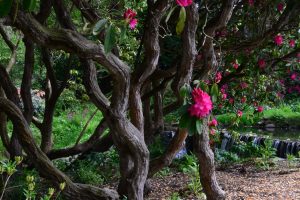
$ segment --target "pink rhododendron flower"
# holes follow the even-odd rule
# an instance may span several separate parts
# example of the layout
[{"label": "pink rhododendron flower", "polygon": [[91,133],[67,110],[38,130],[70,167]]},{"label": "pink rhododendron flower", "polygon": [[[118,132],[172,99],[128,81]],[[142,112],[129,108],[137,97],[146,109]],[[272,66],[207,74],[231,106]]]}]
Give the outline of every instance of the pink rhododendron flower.
[{"label": "pink rhododendron flower", "polygon": [[227,95],[228,94],[224,93],[222,95],[222,100],[226,100],[227,99]]},{"label": "pink rhododendron flower", "polygon": [[244,89],[248,87],[248,84],[246,82],[242,82],[240,85],[241,88]]},{"label": "pink rhododendron flower", "polygon": [[204,80],[204,84],[205,82],[208,86],[210,84],[210,80]]},{"label": "pink rhododendron flower", "polygon": [[210,121],[208,125],[211,126],[212,126],[216,127],[218,124],[217,120],[215,118],[211,121]]},{"label": "pink rhododendron flower", "polygon": [[228,84],[223,84],[225,85],[222,85],[221,89],[225,89],[224,90],[228,89]]},{"label": "pink rhododendron flower", "polygon": [[296,47],[295,46],[295,40],[291,39],[289,42],[289,46],[292,48]]},{"label": "pink rhododendron flower", "polygon": [[239,65],[236,61],[232,63],[233,68],[238,69]]},{"label": "pink rhododendron flower", "polygon": [[215,83],[219,83],[221,81],[222,77],[222,76],[221,72],[217,72],[215,78]]},{"label": "pink rhododendron flower", "polygon": [[254,6],[254,0],[248,0],[248,2],[250,6]]},{"label": "pink rhododendron flower", "polygon": [[276,45],[281,46],[283,43],[283,38],[281,34],[279,34],[274,37],[274,41]]},{"label": "pink rhododendron flower", "polygon": [[136,25],[137,25],[138,21],[137,19],[132,19],[129,24],[130,29],[135,29]]},{"label": "pink rhododendron flower", "polygon": [[264,59],[259,59],[258,62],[259,68],[263,69],[266,65],[266,63]]},{"label": "pink rhododendron flower", "polygon": [[284,96],[282,93],[278,92],[277,93],[277,97],[281,99],[285,97]]},{"label": "pink rhododendron flower", "polygon": [[279,82],[283,87],[285,83],[283,79],[280,79]]},{"label": "pink rhododendron flower", "polygon": [[176,2],[179,6],[186,7],[192,4],[193,2],[193,0],[176,0]]},{"label": "pink rhododendron flower", "polygon": [[290,76],[291,80],[296,80],[297,76],[297,75],[298,74],[294,73]]},{"label": "pink rhododendron flower", "polygon": [[241,110],[238,110],[237,112],[237,116],[240,117],[242,117],[243,113]]},{"label": "pink rhododendron flower", "polygon": [[261,111],[262,113],[264,109],[263,106],[258,106],[257,108],[257,112],[261,113]]},{"label": "pink rhododendron flower", "polygon": [[297,90],[299,94],[300,92],[300,86],[298,85],[294,87],[296,91]]},{"label": "pink rhododendron flower", "polygon": [[192,95],[194,103],[188,110],[191,116],[194,116],[201,119],[202,118],[206,117],[209,114],[213,107],[211,99],[209,95],[205,92],[199,88],[194,88],[192,92]]},{"label": "pink rhododendron flower", "polygon": [[137,13],[135,12],[131,9],[127,9],[124,13],[123,18],[124,16],[124,18],[128,23],[135,17]]},{"label": "pink rhododendron flower", "polygon": [[130,29],[134,29],[136,26],[138,22],[138,20],[134,18],[136,16],[136,12],[135,12],[131,9],[127,9],[124,13],[124,15],[123,16],[127,24],[128,22]]},{"label": "pink rhododendron flower", "polygon": [[247,99],[244,95],[241,99],[241,103],[245,103]]},{"label": "pink rhododendron flower", "polygon": [[221,88],[220,91],[222,93],[226,93],[226,90],[223,88]]},{"label": "pink rhododendron flower", "polygon": [[279,12],[282,12],[284,8],[284,4],[285,3],[281,2],[279,4],[278,2],[277,9]]},{"label": "pink rhododendron flower", "polygon": [[230,104],[233,104],[234,103],[234,99],[232,98],[230,98],[229,101]]},{"label": "pink rhododendron flower", "polygon": [[255,107],[259,105],[258,104],[255,100],[253,103],[253,104]]},{"label": "pink rhododendron flower", "polygon": [[215,135],[216,131],[215,129],[210,129],[210,133],[211,135]]}]

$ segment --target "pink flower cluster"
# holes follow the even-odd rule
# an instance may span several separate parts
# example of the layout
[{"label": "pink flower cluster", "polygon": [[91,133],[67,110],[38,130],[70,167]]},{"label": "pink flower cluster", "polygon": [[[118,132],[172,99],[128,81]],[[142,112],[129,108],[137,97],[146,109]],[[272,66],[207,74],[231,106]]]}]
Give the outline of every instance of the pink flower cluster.
[{"label": "pink flower cluster", "polygon": [[217,72],[215,78],[215,83],[219,83],[221,81],[222,77],[222,76],[221,72]]},{"label": "pink flower cluster", "polygon": [[240,87],[243,89],[247,88],[248,86],[249,85],[245,82],[241,82],[243,83],[240,83]]},{"label": "pink flower cluster", "polygon": [[176,2],[179,6],[184,7],[190,6],[193,2],[193,0],[176,0]]},{"label": "pink flower cluster", "polygon": [[247,99],[244,95],[241,99],[241,103],[244,103],[248,100]]},{"label": "pink flower cluster", "polygon": [[218,123],[217,120],[215,118],[207,124],[210,126],[215,127],[219,124]]},{"label": "pink flower cluster", "polygon": [[284,10],[284,4],[285,3],[282,2],[278,3],[277,8],[278,11],[281,12]]},{"label": "pink flower cluster", "polygon": [[221,87],[220,91],[221,93],[221,97],[224,102],[227,98],[227,95],[226,90],[228,89],[228,85],[226,84],[225,84]]},{"label": "pink flower cluster", "polygon": [[282,79],[280,79],[279,82],[283,87],[285,85],[285,81]]},{"label": "pink flower cluster", "polygon": [[280,93],[282,92],[277,92],[277,97],[280,99],[284,98],[284,94]]},{"label": "pink flower cluster", "polygon": [[[210,129],[210,133],[211,135],[215,135],[216,134],[216,130],[214,129]],[[210,141],[210,144],[213,144],[213,141]]]},{"label": "pink flower cluster", "polygon": [[289,42],[289,46],[292,48],[296,47],[295,46],[295,40],[291,39]]},{"label": "pink flower cluster", "polygon": [[274,37],[274,41],[277,46],[281,46],[283,43],[283,36],[280,34],[279,34]]},{"label": "pink flower cluster", "polygon": [[199,88],[194,88],[192,92],[192,97],[194,102],[193,106],[192,104],[188,110],[191,116],[194,116],[201,119],[205,117],[209,114],[213,107],[211,99],[209,95],[205,92]]},{"label": "pink flower cluster", "polygon": [[297,78],[297,74],[296,73],[292,73],[290,77],[292,81],[293,80],[296,80]]},{"label": "pink flower cluster", "polygon": [[238,69],[239,65],[237,62],[238,61],[236,61],[232,62],[232,64],[233,68]]},{"label": "pink flower cluster", "polygon": [[254,0],[248,0],[248,2],[250,6],[254,6]]},{"label": "pink flower cluster", "polygon": [[136,26],[138,22],[138,20],[134,17],[138,14],[131,9],[128,9],[125,11],[123,16],[127,24],[128,22],[130,29],[135,29]]},{"label": "pink flower cluster", "polygon": [[260,69],[261,69],[265,68],[266,64],[265,60],[263,59],[259,59],[258,61],[258,65]]},{"label": "pink flower cluster", "polygon": [[298,85],[288,88],[288,91],[287,89],[288,93],[298,92],[300,95],[300,85]]},{"label": "pink flower cluster", "polygon": [[224,93],[220,96],[222,96],[222,99],[223,101],[227,99],[227,95],[228,94]]},{"label": "pink flower cluster", "polygon": [[263,106],[258,106],[257,108],[257,112],[261,113],[261,111],[262,113],[264,109]]},{"label": "pink flower cluster", "polygon": [[243,113],[241,110],[238,110],[237,112],[237,116],[240,117],[242,117]]}]

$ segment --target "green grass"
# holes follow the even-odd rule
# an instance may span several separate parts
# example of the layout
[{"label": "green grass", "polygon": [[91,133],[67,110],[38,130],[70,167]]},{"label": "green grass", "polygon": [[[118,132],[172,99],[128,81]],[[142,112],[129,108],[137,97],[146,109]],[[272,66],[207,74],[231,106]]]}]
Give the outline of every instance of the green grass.
[{"label": "green grass", "polygon": [[[84,104],[86,105],[76,107],[76,109],[61,111],[56,113],[53,120],[53,134],[54,144],[53,148],[56,149],[68,147],[74,145],[80,133],[88,120],[93,113],[97,109],[91,104]],[[101,120],[103,118],[102,114],[99,110],[94,117],[90,122],[84,134],[80,141],[81,142],[87,140],[94,131],[98,124]],[[37,144],[40,144],[41,138],[41,134],[39,130],[31,123],[31,130],[35,140]],[[4,148],[2,142],[0,142],[0,160],[4,159],[4,154],[3,156]],[[13,128],[11,121],[10,121],[8,124],[8,130],[10,134]],[[70,116],[72,112],[72,117]]]},{"label": "green grass", "polygon": [[[246,112],[244,112],[242,117],[240,119],[240,125],[249,126],[254,124],[258,122],[259,121],[259,117],[255,116],[253,117],[251,116],[252,112],[250,111]],[[234,120],[235,122],[236,116],[236,114],[234,113],[228,113],[224,114],[216,116],[217,121],[221,124],[224,125],[231,125]]]},{"label": "green grass", "polygon": [[[61,148],[69,146],[74,145],[80,133],[83,129],[86,123],[95,110],[95,107],[89,104],[86,108],[80,107],[74,111],[66,111],[62,112],[59,116],[54,116],[53,126],[54,148]],[[90,122],[80,142],[87,140],[94,131],[98,124],[101,120],[103,118],[102,114],[99,110],[94,117]]]},{"label": "green grass", "polygon": [[264,116],[266,119],[270,119],[272,121],[277,122],[275,123],[294,125],[300,125],[300,102],[299,102],[295,105],[283,105],[277,108],[272,108],[274,109],[267,110],[264,112]]},{"label": "green grass", "polygon": [[[297,102],[289,105],[287,104],[283,104],[275,108],[265,109],[262,115],[251,117],[251,115],[252,111],[245,111],[241,119],[240,120],[240,125],[247,126],[253,125],[264,118],[269,120],[272,121],[278,125],[286,125],[284,124],[299,126],[300,124],[300,102]],[[226,113],[228,114],[224,114],[216,116],[217,119],[220,124],[226,125],[230,125],[234,120],[236,116],[235,113]]]}]

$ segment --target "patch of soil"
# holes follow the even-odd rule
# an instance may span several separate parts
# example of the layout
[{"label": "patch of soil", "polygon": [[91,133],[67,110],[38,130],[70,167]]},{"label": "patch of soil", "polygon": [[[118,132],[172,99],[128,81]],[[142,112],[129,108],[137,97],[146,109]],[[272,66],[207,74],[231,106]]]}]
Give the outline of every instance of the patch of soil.
[{"label": "patch of soil", "polygon": [[[289,168],[286,161],[281,161],[277,166],[267,171],[259,170],[253,165],[249,164],[240,164],[229,167],[221,171],[217,171],[217,178],[221,186],[226,192],[226,199],[231,200],[296,200],[300,200],[300,164],[299,164],[293,168]],[[155,177],[150,180],[152,191],[145,199],[150,200],[167,200],[176,192],[180,195],[182,200],[196,200],[197,198],[192,194],[187,192],[188,188],[189,178],[186,174],[179,172],[175,172],[167,176],[161,177]]]},{"label": "patch of soil", "polygon": [[149,185],[150,183],[151,190],[150,194],[146,197],[145,196],[145,200],[156,200],[160,199],[162,200],[166,199],[172,195],[172,193],[181,193],[187,189],[187,186],[189,182],[189,176],[181,172],[175,172],[177,173],[173,173],[170,175],[162,177],[155,177],[149,180]]}]

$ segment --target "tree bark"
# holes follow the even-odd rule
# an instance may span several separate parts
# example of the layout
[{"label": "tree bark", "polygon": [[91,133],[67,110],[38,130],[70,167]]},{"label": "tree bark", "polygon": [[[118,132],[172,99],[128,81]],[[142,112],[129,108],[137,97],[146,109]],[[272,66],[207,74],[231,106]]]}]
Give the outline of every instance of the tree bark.
[{"label": "tree bark", "polygon": [[207,200],[224,200],[225,198],[225,193],[221,188],[218,183],[216,177],[214,161],[214,155],[210,147],[209,142],[209,135],[208,118],[205,118],[203,121],[201,133],[194,136],[195,137],[194,142],[194,150],[199,162],[199,165],[200,179],[203,189],[207,197]]},{"label": "tree bark", "polygon": [[[101,91],[97,82],[96,69],[92,60],[81,60],[84,71],[84,83],[87,91],[91,99],[102,112],[107,122],[112,134],[113,140],[121,156],[121,162],[120,166],[121,176],[119,191],[130,199],[135,200],[139,200],[143,199],[143,192],[145,183],[147,176],[149,164],[149,152],[143,138],[143,136],[139,130],[131,123],[130,123],[126,117],[126,112],[128,103],[129,87],[129,72],[123,68],[122,75],[118,74],[119,72],[113,76],[114,80],[114,86],[111,104]],[[130,163],[130,165],[126,164]]]},{"label": "tree bark", "polygon": [[125,117],[119,118],[114,117],[110,120],[110,129],[112,130],[114,142],[117,147],[119,152],[123,153],[119,155],[123,157],[120,164],[121,177],[119,187],[119,191],[130,199],[135,200],[142,200],[144,193],[144,187],[146,180],[148,172],[149,164],[149,152],[141,134]]},{"label": "tree bark", "polygon": [[[3,145],[8,151],[9,147],[9,143],[10,143],[8,134],[7,129],[7,117],[5,113],[4,112],[0,112],[0,135],[2,142]],[[1,86],[0,88],[0,97],[5,98],[5,94]]]},{"label": "tree bark", "polygon": [[24,116],[29,125],[30,124],[32,120],[33,114],[33,106],[31,94],[32,78],[34,66],[34,45],[32,41],[30,41],[30,39],[25,37],[23,41],[26,49],[25,50],[25,60],[24,69],[21,87],[21,95],[24,107]]},{"label": "tree bark", "polygon": [[[0,64],[0,85],[3,89],[7,98],[13,102],[14,104],[20,108],[21,108],[21,105],[19,97],[18,98],[17,88],[15,87],[10,79],[9,75],[4,67]],[[11,158],[22,155],[22,149],[19,143],[15,132],[15,128],[14,127],[12,134],[12,136],[10,142],[10,146],[7,150],[9,151]]]},{"label": "tree bark", "polygon": [[[151,98],[150,98],[143,100],[143,107],[144,121],[144,139],[147,145],[149,145],[151,142],[153,138],[153,132],[154,130],[152,117],[151,110]],[[149,85],[144,86],[144,88],[143,92],[147,92],[151,89],[151,85],[147,84]]]},{"label": "tree bark", "polygon": [[49,51],[46,49],[42,49],[42,59],[45,65],[47,72],[47,76],[49,80],[51,86],[50,87],[46,92],[45,108],[43,120],[42,124],[40,125],[40,129],[42,137],[41,144],[41,148],[45,153],[49,153],[52,149],[53,143],[52,129],[53,119],[56,104],[61,94],[65,88],[69,77],[69,66],[66,66],[66,69],[64,75],[64,81],[63,79],[61,83],[59,86],[55,73]]},{"label": "tree bark", "polygon": [[[164,130],[164,125],[163,102],[163,90],[159,91],[157,91],[154,96],[154,124],[155,130],[161,131],[160,132]],[[156,88],[159,84],[159,82],[155,81],[153,83],[154,88],[155,86]]]}]

